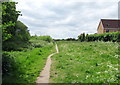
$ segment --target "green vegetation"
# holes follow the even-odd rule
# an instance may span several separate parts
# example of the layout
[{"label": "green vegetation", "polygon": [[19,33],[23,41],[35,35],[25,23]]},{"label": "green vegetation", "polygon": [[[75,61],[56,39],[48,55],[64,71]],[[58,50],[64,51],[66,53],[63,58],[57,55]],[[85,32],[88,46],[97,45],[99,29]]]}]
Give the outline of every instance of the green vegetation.
[{"label": "green vegetation", "polygon": [[52,38],[49,36],[42,36],[36,37],[38,36],[32,36],[30,41],[32,42],[32,46],[35,47],[44,47],[42,46],[49,44],[47,43],[53,42]]},{"label": "green vegetation", "polygon": [[7,40],[3,42],[3,50],[8,51],[14,50],[17,51],[23,50],[23,48],[28,48],[30,44],[29,39],[30,39],[30,35],[28,29],[27,31],[27,26],[22,23],[21,21],[17,21],[15,27],[15,31],[14,36],[13,36]]},{"label": "green vegetation", "polygon": [[106,42],[88,42],[70,41],[61,41],[57,42],[60,53],[56,55],[52,56],[52,64],[50,82],[53,83],[118,83],[118,82],[120,78],[118,67],[119,66],[118,63],[119,59],[118,50],[118,43]]},{"label": "green vegetation", "polygon": [[[5,51],[3,53],[3,62],[2,60],[3,64],[3,83],[34,83],[37,78],[38,77],[40,72],[43,68],[45,64],[46,60],[48,56],[49,55],[54,52],[55,52],[55,47],[52,41],[48,42],[49,41],[44,41],[48,39],[48,37],[51,39],[49,36],[38,36],[40,37],[34,36],[35,37],[30,39],[32,40],[30,40],[32,45],[30,45],[32,46],[28,48],[30,49],[25,49],[22,51],[13,51],[9,52]],[[36,44],[39,46],[43,46],[41,47],[39,47],[35,46],[37,41],[38,42],[40,42]]]},{"label": "green vegetation", "polygon": [[69,38],[65,39],[53,39],[56,41],[79,41],[77,39],[73,38]]},{"label": "green vegetation", "polygon": [[19,15],[21,15],[20,12],[21,11],[16,11],[16,4],[18,3],[14,2],[3,2],[2,5],[2,47],[4,51],[18,50],[22,50],[22,48],[27,48],[29,44],[30,35],[28,29],[26,25],[24,25],[21,21],[17,21]]},{"label": "green vegetation", "polygon": [[86,37],[84,33],[78,36],[78,40],[83,41],[105,41],[105,42],[109,41],[116,42],[120,42],[120,32],[113,32],[109,33],[99,34],[88,35],[87,33]]},{"label": "green vegetation", "polygon": [[82,41],[86,41],[88,35],[85,36],[85,33],[82,34],[78,36],[78,41],[79,39],[82,43]]},{"label": "green vegetation", "polygon": [[20,15],[20,11],[16,11],[16,4],[18,3],[14,2],[3,2],[2,5],[2,38],[3,42],[7,40],[13,36],[14,36],[15,32],[15,25],[19,15]]}]

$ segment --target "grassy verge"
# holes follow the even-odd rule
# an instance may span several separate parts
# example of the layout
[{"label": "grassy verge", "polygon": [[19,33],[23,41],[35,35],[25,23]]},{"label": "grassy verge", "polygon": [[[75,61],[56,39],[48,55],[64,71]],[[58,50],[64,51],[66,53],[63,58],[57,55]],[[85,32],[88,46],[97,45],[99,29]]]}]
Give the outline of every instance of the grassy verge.
[{"label": "grassy verge", "polygon": [[118,83],[120,77],[118,67],[118,56],[119,58],[118,51],[118,45],[117,43],[107,42],[80,42],[74,41],[76,42],[71,41],[67,42],[68,41],[64,42],[65,41],[61,42],[57,42],[60,53],[52,57],[52,64],[51,73],[50,82],[53,83]]},{"label": "grassy verge", "polygon": [[[26,49],[22,51],[17,51],[3,52],[3,71],[4,69],[3,78],[3,83],[15,83],[22,84],[27,83],[31,84],[29,83],[34,83],[42,70],[45,65],[48,55],[50,55],[52,53],[56,52],[55,47],[55,45],[51,42],[52,43],[44,41],[43,42],[47,43],[45,45],[41,44],[41,39],[39,43],[38,42],[36,47],[36,44],[32,43],[34,48]],[[34,41],[36,41],[35,39]]]}]

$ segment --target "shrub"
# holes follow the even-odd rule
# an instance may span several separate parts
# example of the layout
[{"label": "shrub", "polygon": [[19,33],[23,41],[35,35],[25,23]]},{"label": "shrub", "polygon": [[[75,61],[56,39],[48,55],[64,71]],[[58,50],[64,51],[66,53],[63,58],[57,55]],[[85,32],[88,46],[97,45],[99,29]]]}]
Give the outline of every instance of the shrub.
[{"label": "shrub", "polygon": [[9,54],[6,52],[5,51],[2,55],[2,70],[3,76],[6,75],[10,75],[11,72],[15,70],[17,70],[17,65],[14,59],[14,57],[13,57]]}]

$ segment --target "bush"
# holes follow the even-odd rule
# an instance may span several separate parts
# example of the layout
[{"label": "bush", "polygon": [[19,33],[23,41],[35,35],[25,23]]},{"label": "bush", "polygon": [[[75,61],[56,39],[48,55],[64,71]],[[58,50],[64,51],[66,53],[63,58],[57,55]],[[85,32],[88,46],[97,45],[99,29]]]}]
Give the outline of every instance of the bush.
[{"label": "bush", "polygon": [[14,59],[14,57],[13,57],[9,54],[6,52],[5,51],[2,55],[2,70],[3,76],[6,75],[10,75],[11,72],[15,70],[17,70],[17,65]]},{"label": "bush", "polygon": [[85,36],[86,38],[85,33],[84,33],[80,35],[79,34],[78,39],[82,42],[86,40]]},{"label": "bush", "polygon": [[33,47],[37,48],[42,47],[48,44],[53,42],[53,39],[49,36],[32,36],[30,40],[32,47]]}]

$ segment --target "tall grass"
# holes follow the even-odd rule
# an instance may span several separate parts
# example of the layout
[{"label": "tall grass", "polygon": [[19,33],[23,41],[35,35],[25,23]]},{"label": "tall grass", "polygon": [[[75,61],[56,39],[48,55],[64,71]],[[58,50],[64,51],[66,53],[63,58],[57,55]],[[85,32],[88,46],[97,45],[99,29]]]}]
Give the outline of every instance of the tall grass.
[{"label": "tall grass", "polygon": [[[38,37],[35,38],[31,38],[31,45],[26,51],[26,49],[22,51],[13,51],[9,52],[5,51],[3,53],[3,83],[34,83],[36,79],[39,75],[40,72],[43,68],[45,64],[46,60],[48,56],[49,55],[54,52],[55,52],[55,47],[53,42],[52,41],[50,42],[44,40],[49,37],[45,37],[42,39]],[[36,41],[37,43],[38,46],[36,46]]]}]

